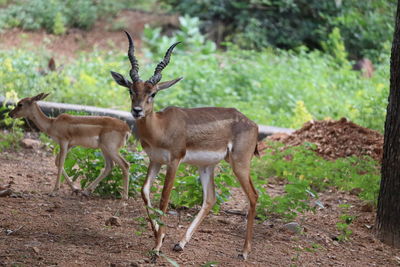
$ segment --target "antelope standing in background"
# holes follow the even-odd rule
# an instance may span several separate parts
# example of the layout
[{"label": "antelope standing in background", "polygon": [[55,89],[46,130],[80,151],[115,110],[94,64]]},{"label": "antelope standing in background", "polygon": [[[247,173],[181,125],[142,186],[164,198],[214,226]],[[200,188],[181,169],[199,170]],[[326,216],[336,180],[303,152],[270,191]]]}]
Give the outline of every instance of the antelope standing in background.
[{"label": "antelope standing in background", "polygon": [[258,196],[250,178],[250,162],[253,154],[258,154],[257,147],[258,126],[234,108],[205,107],[201,108],[187,108],[169,107],[159,112],[153,112],[153,101],[157,92],[170,87],[181,80],[182,78],[160,83],[162,70],[168,65],[172,51],[178,43],[173,44],[167,51],[163,60],[158,64],[152,77],[144,82],[139,78],[138,69],[138,62],[134,55],[134,45],[130,34],[126,32],[129,43],[128,56],[132,67],[130,71],[132,82],[127,80],[120,73],[111,72],[114,79],[118,84],[129,89],[131,100],[131,112],[136,121],[138,136],[143,147],[150,159],[146,180],[142,188],[142,195],[156,241],[154,251],[158,255],[166,233],[165,226],[159,225],[150,216],[150,188],[159,171],[162,164],[168,165],[160,203],[160,211],[166,212],[177,169],[180,163],[187,163],[198,167],[203,190],[203,203],[201,209],[191,224],[183,237],[174,247],[173,251],[182,251],[196,229],[216,202],[214,175],[215,166],[224,159],[231,165],[236,176],[249,200],[250,204],[247,220],[247,229],[243,253],[238,256],[246,259],[251,249],[251,244],[256,204]]},{"label": "antelope standing in background", "polygon": [[55,163],[58,168],[57,180],[53,192],[59,191],[61,176],[63,173],[68,184],[74,192],[78,192],[71,179],[64,170],[64,164],[67,153],[73,146],[81,146],[91,148],[100,148],[105,159],[105,168],[100,174],[82,193],[87,196],[96,188],[99,182],[107,176],[114,166],[114,162],[120,166],[123,172],[124,185],[123,192],[123,199],[128,199],[128,190],[129,182],[128,178],[129,170],[129,165],[119,153],[119,149],[124,146],[126,141],[130,134],[130,128],[126,123],[118,119],[104,116],[74,116],[67,114],[62,114],[55,118],[48,118],[42,111],[36,102],[41,100],[49,95],[42,93],[30,98],[21,99],[13,110],[9,112],[10,117],[15,118],[25,117],[33,121],[38,128],[49,136],[60,145],[60,151],[56,158]]}]

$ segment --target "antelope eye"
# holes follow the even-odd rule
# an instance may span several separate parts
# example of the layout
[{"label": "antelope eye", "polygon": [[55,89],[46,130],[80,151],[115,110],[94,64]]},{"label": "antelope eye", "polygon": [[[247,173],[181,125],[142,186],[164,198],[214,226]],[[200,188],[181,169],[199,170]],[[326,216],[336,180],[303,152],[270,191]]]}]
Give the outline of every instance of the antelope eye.
[{"label": "antelope eye", "polygon": [[23,104],[19,103],[18,102],[17,107],[22,107],[22,105]]},{"label": "antelope eye", "polygon": [[154,98],[156,94],[157,93],[153,93],[149,96],[152,98]]}]

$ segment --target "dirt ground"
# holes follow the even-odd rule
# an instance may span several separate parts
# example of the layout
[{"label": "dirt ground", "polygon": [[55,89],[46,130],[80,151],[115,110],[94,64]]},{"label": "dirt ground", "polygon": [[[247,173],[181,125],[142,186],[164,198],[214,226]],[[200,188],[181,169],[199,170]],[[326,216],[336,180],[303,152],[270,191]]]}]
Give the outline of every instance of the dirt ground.
[{"label": "dirt ground", "polygon": [[[42,150],[24,149],[17,152],[3,152],[0,156],[0,185],[10,183],[14,194],[0,199],[0,266],[148,266],[169,266],[168,261],[161,256],[155,265],[150,262],[148,252],[154,244],[150,228],[140,224],[138,218],[146,216],[141,198],[130,199],[126,207],[120,200],[92,197],[88,199],[70,194],[69,188],[64,184],[59,195],[54,197],[49,195],[55,181],[56,171],[53,154]],[[273,218],[264,222],[259,221],[255,224],[252,254],[247,261],[238,260],[237,256],[243,244],[246,223],[244,216],[232,213],[245,213],[247,205],[244,195],[239,189],[233,189],[233,197],[228,203],[224,204],[219,214],[209,214],[182,253],[172,252],[172,246],[178,241],[200,208],[179,212],[171,211],[167,218],[168,232],[163,248],[164,254],[182,266],[199,266],[211,262],[217,262],[221,266],[400,266],[400,250],[391,248],[383,244],[375,238],[373,233],[374,211],[364,211],[363,204],[358,198],[350,194],[332,190],[321,194],[320,200],[326,208],[320,208],[314,213],[308,213],[300,216],[295,220],[305,229],[300,233],[294,233],[284,227],[284,222]],[[338,206],[344,203],[351,204],[350,214],[357,217],[350,227],[353,232],[349,241],[343,242],[334,241],[338,235],[335,225],[341,212]],[[119,217],[122,226],[107,226],[106,221],[113,216]],[[270,192],[277,193],[281,190],[278,184],[273,183],[268,186]]]}]

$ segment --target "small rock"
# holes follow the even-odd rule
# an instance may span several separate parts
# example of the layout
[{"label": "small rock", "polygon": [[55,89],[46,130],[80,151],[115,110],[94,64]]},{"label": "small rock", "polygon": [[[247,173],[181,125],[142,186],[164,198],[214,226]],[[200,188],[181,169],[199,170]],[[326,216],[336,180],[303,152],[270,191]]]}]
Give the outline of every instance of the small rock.
[{"label": "small rock", "polygon": [[373,205],[371,203],[367,203],[365,204],[361,207],[361,211],[364,212],[372,212],[373,210]]},{"label": "small rock", "polygon": [[226,225],[230,225],[232,223],[228,220],[224,219],[218,219],[217,221],[221,223]]},{"label": "small rock", "polygon": [[360,188],[354,188],[350,190],[350,194],[353,195],[358,196],[362,191],[362,189]]},{"label": "small rock", "polygon": [[273,228],[274,226],[274,224],[270,221],[267,220],[262,223],[263,225],[268,227],[269,228]]},{"label": "small rock", "polygon": [[40,249],[36,247],[32,247],[33,251],[37,254],[39,254],[40,250]]},{"label": "small rock", "polygon": [[175,216],[176,216],[179,214],[175,211],[171,210],[167,212],[169,214]]},{"label": "small rock", "polygon": [[291,222],[289,223],[288,223],[284,225],[283,224],[283,228],[288,230],[294,233],[300,233],[302,231],[302,227],[296,222]]},{"label": "small rock", "polygon": [[369,229],[372,229],[374,227],[372,225],[364,224],[365,227]]},{"label": "small rock", "polygon": [[119,218],[120,217],[113,216],[111,217],[110,218],[106,220],[105,224],[108,226],[119,226],[117,227],[121,226],[121,222]]},{"label": "small rock", "polygon": [[4,189],[6,190],[1,190],[0,193],[0,197],[6,197],[11,195],[12,194],[12,190],[10,189]]},{"label": "small rock", "polygon": [[6,190],[6,189],[10,188],[11,184],[3,184],[5,185],[0,185],[0,191]]},{"label": "small rock", "polygon": [[21,143],[23,147],[31,149],[37,149],[41,147],[42,145],[40,141],[32,139],[26,138],[22,140]]}]

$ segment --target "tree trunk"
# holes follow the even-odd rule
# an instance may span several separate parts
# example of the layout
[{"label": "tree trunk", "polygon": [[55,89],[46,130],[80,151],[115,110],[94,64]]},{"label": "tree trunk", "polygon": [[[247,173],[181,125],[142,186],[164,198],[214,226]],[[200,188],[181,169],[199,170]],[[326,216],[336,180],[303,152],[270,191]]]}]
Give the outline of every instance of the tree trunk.
[{"label": "tree trunk", "polygon": [[391,54],[390,75],[390,89],[385,126],[384,143],[384,148],[381,173],[382,178],[378,200],[378,205],[376,221],[376,233],[378,238],[383,242],[389,245],[400,248],[400,12],[400,0],[399,0],[397,10],[396,21]]}]

